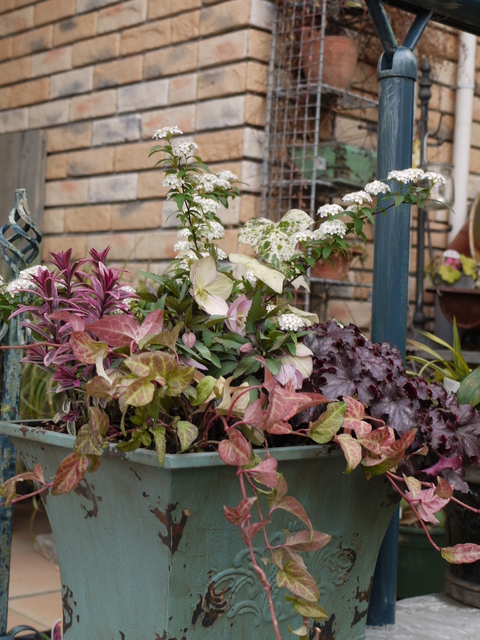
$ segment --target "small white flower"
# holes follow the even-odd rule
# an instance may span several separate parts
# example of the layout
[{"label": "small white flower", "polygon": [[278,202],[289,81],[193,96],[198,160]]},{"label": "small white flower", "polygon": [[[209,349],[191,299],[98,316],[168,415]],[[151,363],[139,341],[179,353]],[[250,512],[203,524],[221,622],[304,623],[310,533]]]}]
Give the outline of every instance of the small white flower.
[{"label": "small white flower", "polygon": [[344,210],[340,205],[336,204],[327,204],[320,206],[316,213],[322,218],[327,217],[331,215],[336,215],[343,212]]},{"label": "small white flower", "polygon": [[391,191],[390,187],[386,184],[378,180],[374,180],[366,185],[364,189],[366,193],[373,195],[377,195],[381,193],[386,193]]},{"label": "small white flower", "polygon": [[361,190],[356,192],[350,193],[343,196],[342,201],[346,203],[354,203],[358,205],[362,205],[366,203],[371,204],[373,201],[371,196],[365,191]]},{"label": "small white flower", "polygon": [[269,303],[266,307],[267,313],[269,313],[275,310],[276,306],[276,305]]},{"label": "small white flower", "polygon": [[181,187],[184,183],[183,179],[179,178],[176,174],[168,174],[165,178],[163,182],[163,186],[172,188],[176,189],[180,189]]},{"label": "small white flower", "polygon": [[157,139],[167,138],[168,141],[173,135],[180,135],[184,133],[179,129],[177,125],[173,126],[167,126],[160,129],[156,130],[152,137],[153,139]]},{"label": "small white flower", "polygon": [[194,246],[192,242],[185,240],[181,240],[174,245],[174,251],[177,252],[184,252],[193,247]]},{"label": "small white flower", "polygon": [[389,172],[387,178],[397,180],[397,182],[407,184],[411,182],[415,182],[423,179],[425,175],[423,170],[419,169],[409,168],[401,171],[395,170]]},{"label": "small white flower", "polygon": [[443,175],[433,172],[426,172],[424,175],[424,179],[425,179],[429,180],[432,184],[434,186],[441,186],[446,185],[447,181]]},{"label": "small white flower", "polygon": [[194,195],[194,202],[202,208],[203,212],[207,214],[210,213],[216,213],[221,204],[210,198],[206,198],[199,195]]},{"label": "small white flower", "polygon": [[194,149],[198,149],[198,145],[193,142],[182,142],[174,145],[172,150],[174,155],[178,157],[184,156],[187,157]]},{"label": "small white flower", "polygon": [[232,172],[228,170],[221,170],[217,175],[221,180],[225,180],[230,183],[237,181],[238,181],[238,176]]},{"label": "small white flower", "polygon": [[346,225],[343,221],[336,219],[332,220],[328,220],[321,224],[319,228],[314,232],[316,240],[322,240],[331,238],[336,235],[343,238],[345,236],[347,229]]},{"label": "small white flower", "polygon": [[[227,255],[221,248],[217,247],[217,256],[219,260],[225,260],[227,259]],[[207,255],[209,255],[208,253]]]},{"label": "small white flower", "polygon": [[296,243],[299,242],[306,242],[309,240],[314,240],[315,236],[313,231],[299,231],[291,236],[291,241]]},{"label": "small white flower", "polygon": [[[255,286],[257,282],[257,279],[253,271],[250,270],[246,272],[245,277],[253,286]],[[267,311],[268,309],[268,304],[267,306]]]},{"label": "small white flower", "polygon": [[182,228],[177,231],[177,237],[180,239],[185,239],[190,238],[191,232],[188,228]]},{"label": "small white flower", "polygon": [[298,315],[291,313],[283,314],[278,317],[279,328],[283,331],[297,331],[305,326],[304,322]]}]

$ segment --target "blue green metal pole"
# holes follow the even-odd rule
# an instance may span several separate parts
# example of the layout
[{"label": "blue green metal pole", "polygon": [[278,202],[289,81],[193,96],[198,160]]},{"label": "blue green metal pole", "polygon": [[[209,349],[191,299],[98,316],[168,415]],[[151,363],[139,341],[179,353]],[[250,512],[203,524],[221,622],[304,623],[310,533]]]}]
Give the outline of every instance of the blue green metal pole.
[{"label": "blue green metal pole", "polygon": [[[377,178],[386,178],[390,170],[411,168],[414,112],[414,85],[417,75],[417,61],[412,51],[432,14],[424,13],[416,18],[406,38],[407,46],[398,46],[381,2],[377,0],[366,0],[384,50],[378,65],[379,93],[379,109],[377,167]],[[372,341],[386,341],[397,346],[405,356],[408,300],[408,282],[410,243],[410,206],[402,205],[384,216],[379,213],[375,222],[372,312]],[[381,548],[373,581],[367,624],[371,626],[391,625],[395,623],[396,583],[398,551],[398,510],[391,522]],[[394,180],[389,186],[396,188]]]}]

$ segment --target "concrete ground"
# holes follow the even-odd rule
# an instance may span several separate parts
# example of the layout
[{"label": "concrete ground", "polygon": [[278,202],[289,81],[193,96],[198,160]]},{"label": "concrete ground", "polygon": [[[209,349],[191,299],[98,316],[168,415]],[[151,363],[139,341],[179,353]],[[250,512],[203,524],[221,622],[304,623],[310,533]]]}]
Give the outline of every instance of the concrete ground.
[{"label": "concrete ground", "polygon": [[456,602],[444,594],[438,594],[405,599],[398,602],[396,610],[396,623],[394,627],[380,628],[367,628],[366,640],[474,640],[480,637],[480,609],[473,608]]}]

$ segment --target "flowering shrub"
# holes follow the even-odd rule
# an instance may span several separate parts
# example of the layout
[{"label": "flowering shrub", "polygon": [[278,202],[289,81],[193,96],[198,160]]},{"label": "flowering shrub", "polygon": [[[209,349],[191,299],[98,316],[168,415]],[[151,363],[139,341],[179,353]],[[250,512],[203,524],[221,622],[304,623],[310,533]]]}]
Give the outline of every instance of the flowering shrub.
[{"label": "flowering shrub", "polygon": [[[322,548],[330,536],[314,531],[307,514],[296,499],[287,495],[287,484],[268,448],[294,442],[335,443],[346,453],[346,474],[361,465],[367,476],[384,474],[423,521],[433,521],[435,512],[451,499],[453,487],[462,487],[462,462],[478,462],[480,433],[477,412],[468,413],[438,389],[419,380],[415,385],[405,377],[399,353],[388,345],[371,345],[354,327],[319,326],[317,316],[292,306],[291,288],[308,287],[307,271],[318,260],[347,249],[346,238],[352,236],[365,240],[364,225],[403,201],[421,206],[440,177],[413,170],[391,173],[387,178],[398,183],[395,191],[383,181],[370,182],[364,190],[346,195],[342,203],[320,206],[316,222],[301,210],[290,210],[277,222],[264,219],[250,219],[239,233],[239,242],[253,248],[257,257],[239,253],[228,256],[236,271],[224,261],[228,258],[217,243],[225,234],[219,215],[220,207],[239,194],[236,177],[229,171],[212,174],[199,158],[194,142],[177,142],[178,127],[166,127],[156,132],[152,154],[163,153],[158,163],[179,219],[177,255],[165,276],[143,273],[149,280],[148,289],[134,292],[120,281],[120,272],[105,265],[108,251],[91,251],[89,260],[72,261],[70,251],[53,254],[50,268],[39,268],[21,284],[19,296],[28,294],[28,300],[16,304],[36,341],[28,345],[26,359],[50,372],[57,391],[68,397],[52,426],[76,436],[73,451],[61,464],[52,483],[45,480],[40,467],[6,482],[0,490],[7,503],[17,500],[16,481],[29,479],[56,495],[72,491],[88,471],[97,469],[106,444],[114,442],[119,450],[132,451],[140,447],[155,449],[160,466],[166,453],[217,450],[223,462],[236,467],[243,497],[236,507],[225,507],[226,520],[239,527],[268,600],[276,637],[280,638],[267,573],[257,564],[252,541],[259,532],[265,537],[270,562],[277,566],[276,585],[289,589],[294,610],[304,617],[304,626],[295,634],[307,639],[312,620],[322,621],[328,616],[319,603],[319,590],[300,553]],[[272,513],[279,508],[291,512],[307,527],[294,535],[286,531],[284,544],[272,546],[266,529]],[[441,551],[449,561],[475,561],[480,555],[476,547],[465,545]],[[259,446],[268,449],[263,461],[254,452]],[[258,519],[253,521],[252,506],[258,507]],[[267,497],[268,510],[260,506]]]}]

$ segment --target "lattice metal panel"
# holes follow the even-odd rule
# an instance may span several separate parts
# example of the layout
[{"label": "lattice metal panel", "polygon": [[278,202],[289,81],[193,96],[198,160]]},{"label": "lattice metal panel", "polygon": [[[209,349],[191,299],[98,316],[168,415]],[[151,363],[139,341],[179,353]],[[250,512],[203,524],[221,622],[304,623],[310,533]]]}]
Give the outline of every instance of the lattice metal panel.
[{"label": "lattice metal panel", "polygon": [[[351,109],[377,107],[377,102],[319,82],[323,73],[324,43],[327,13],[327,0],[278,0],[277,15],[272,46],[267,105],[266,145],[263,172],[262,215],[276,220],[290,208],[302,208],[313,216],[320,203],[327,201],[340,190],[344,193],[348,180],[336,180],[335,154],[326,158],[322,150],[328,146],[332,149],[333,132],[331,113]],[[346,150],[342,148],[339,152],[344,165]],[[360,158],[353,161],[361,165],[364,161]],[[331,171],[324,171],[329,162]]]}]

